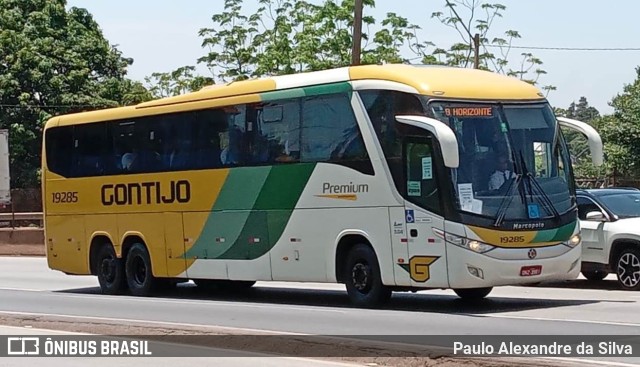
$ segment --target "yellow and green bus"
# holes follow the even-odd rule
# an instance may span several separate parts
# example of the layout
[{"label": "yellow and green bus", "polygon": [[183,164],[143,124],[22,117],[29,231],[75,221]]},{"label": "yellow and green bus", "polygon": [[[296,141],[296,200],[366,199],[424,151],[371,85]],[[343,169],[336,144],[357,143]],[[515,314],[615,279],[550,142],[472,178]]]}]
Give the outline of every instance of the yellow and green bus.
[{"label": "yellow and green bus", "polygon": [[548,102],[537,88],[516,79],[484,71],[431,66],[393,65],[368,65],[214,85],[192,93],[124,107],[54,117],[46,123],[43,142],[42,177],[46,246],[49,267],[70,274],[97,276],[103,293],[148,296],[159,287],[190,280],[203,287],[244,288],[258,281],[343,282],[353,304],[366,307],[382,304],[395,291],[452,288],[462,299],[484,298],[494,286],[576,278],[580,269],[581,251],[571,159],[559,125],[579,130],[588,137],[595,163],[602,163],[602,144],[596,131],[581,122],[555,117]]}]

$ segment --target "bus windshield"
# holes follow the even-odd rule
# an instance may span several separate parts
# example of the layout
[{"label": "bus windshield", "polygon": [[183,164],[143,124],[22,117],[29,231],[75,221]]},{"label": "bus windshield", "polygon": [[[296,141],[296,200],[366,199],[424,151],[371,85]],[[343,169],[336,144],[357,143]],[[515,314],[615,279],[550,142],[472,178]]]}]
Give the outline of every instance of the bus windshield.
[{"label": "bus windshield", "polygon": [[529,220],[556,217],[572,209],[576,200],[572,188],[573,182],[570,169],[569,153],[552,111],[548,104],[531,104],[523,105],[454,103],[432,102],[430,107],[436,118],[450,126],[455,133],[459,144],[460,163],[458,168],[451,170],[450,174],[456,198],[456,206],[459,211],[493,218],[498,226],[504,220]]}]

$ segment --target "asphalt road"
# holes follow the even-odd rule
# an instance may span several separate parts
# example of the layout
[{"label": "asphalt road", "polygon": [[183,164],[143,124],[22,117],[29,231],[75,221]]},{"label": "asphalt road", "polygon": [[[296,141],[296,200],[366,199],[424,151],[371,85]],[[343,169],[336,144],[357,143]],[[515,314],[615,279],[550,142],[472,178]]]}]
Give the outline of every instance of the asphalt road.
[{"label": "asphalt road", "polygon": [[[350,306],[342,285],[290,283],[260,283],[248,292],[236,295],[205,293],[190,284],[182,285],[174,291],[151,298],[100,295],[95,277],[72,277],[48,269],[44,258],[0,258],[0,313],[13,312],[73,316],[83,320],[94,317],[117,320],[151,321],[159,324],[166,323],[252,329],[320,335],[398,335],[403,343],[420,342],[419,335],[640,335],[640,293],[620,291],[612,278],[593,285],[583,279],[559,284],[545,284],[534,287],[502,287],[494,289],[488,299],[474,305],[462,303],[452,291],[428,291],[415,294],[407,293],[395,294],[387,308],[379,310],[356,309]],[[617,363],[621,365],[640,365],[640,358],[609,358],[592,363]]]}]

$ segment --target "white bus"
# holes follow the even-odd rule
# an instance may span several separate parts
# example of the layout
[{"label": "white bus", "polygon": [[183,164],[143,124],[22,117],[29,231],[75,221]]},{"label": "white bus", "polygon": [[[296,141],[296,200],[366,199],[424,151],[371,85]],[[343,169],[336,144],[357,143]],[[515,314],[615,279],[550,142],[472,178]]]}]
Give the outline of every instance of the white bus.
[{"label": "white bus", "polygon": [[344,282],[351,301],[358,306],[376,306],[387,300],[392,292],[442,288],[453,289],[463,299],[477,299],[486,296],[494,286],[576,278],[579,272],[581,251],[574,182],[569,153],[559,125],[579,130],[588,137],[595,163],[602,163],[602,145],[598,134],[586,124],[556,117],[540,90],[516,79],[478,70],[404,65],[354,67],[231,83],[176,97],[147,102],[135,106],[54,117],[44,127],[43,184],[47,254],[50,267],[71,274],[97,274],[103,293],[149,295],[159,285],[168,285],[177,280],[192,280],[200,286],[249,287],[256,281]]}]

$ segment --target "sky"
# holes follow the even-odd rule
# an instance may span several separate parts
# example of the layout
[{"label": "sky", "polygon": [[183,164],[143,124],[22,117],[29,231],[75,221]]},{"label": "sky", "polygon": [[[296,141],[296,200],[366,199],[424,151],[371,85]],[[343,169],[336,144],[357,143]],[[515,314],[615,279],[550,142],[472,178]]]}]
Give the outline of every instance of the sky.
[{"label": "sky", "polygon": [[[68,0],[68,6],[84,7],[92,14],[102,29],[105,37],[128,57],[135,59],[127,74],[130,78],[141,81],[153,72],[167,72],[186,65],[195,65],[200,74],[211,75],[208,70],[196,60],[208,52],[201,47],[202,40],[198,35],[199,29],[212,26],[211,16],[223,10],[224,0],[112,0],[106,1],[84,0]],[[517,30],[523,38],[514,41],[514,46],[574,48],[640,48],[640,30],[637,16],[640,12],[640,0],[492,0],[491,3],[499,2],[507,7],[502,18],[495,21],[489,34],[491,39],[509,29]],[[640,51],[587,51],[521,50],[510,51],[517,55],[522,52],[531,52],[545,63],[542,67],[548,74],[539,79],[539,85],[553,85],[558,88],[547,96],[553,106],[565,108],[583,96],[602,113],[610,113],[614,110],[608,105],[614,96],[622,92],[624,85],[632,83],[636,77],[635,67],[640,66]],[[395,12],[422,28],[419,34],[420,39],[433,42],[439,47],[446,48],[460,39],[455,30],[446,27],[430,17],[433,11],[444,11],[444,0],[376,0],[376,9],[365,9],[365,15],[373,16],[379,24],[388,12]],[[246,0],[245,10],[249,13],[257,9],[256,0]]]}]

